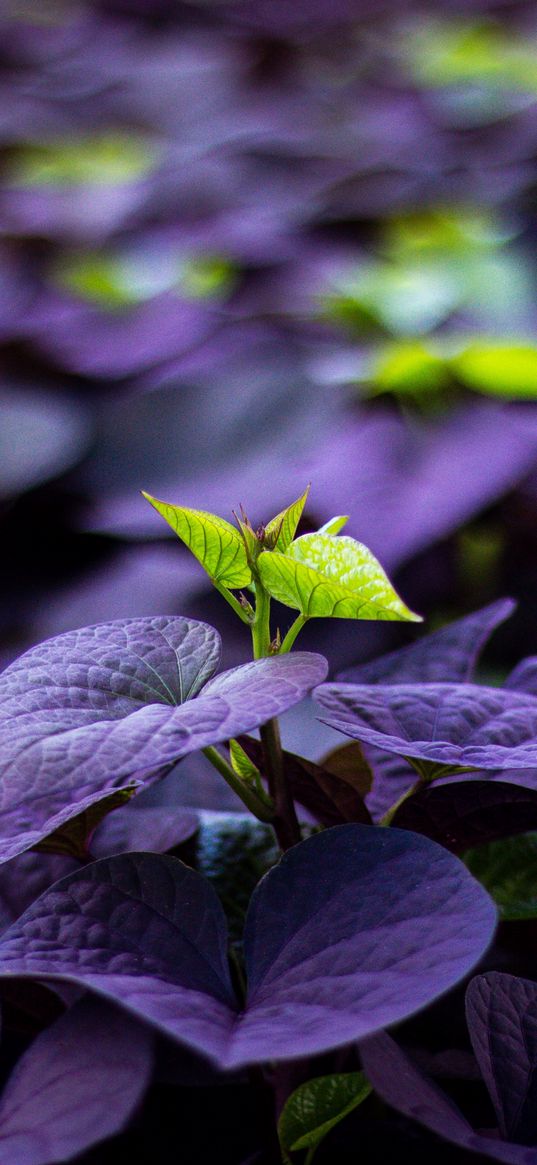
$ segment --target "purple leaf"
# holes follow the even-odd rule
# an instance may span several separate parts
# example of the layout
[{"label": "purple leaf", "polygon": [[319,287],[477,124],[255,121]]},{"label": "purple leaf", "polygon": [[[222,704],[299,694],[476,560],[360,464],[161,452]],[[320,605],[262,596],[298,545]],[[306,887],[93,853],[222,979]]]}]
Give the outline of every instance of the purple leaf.
[{"label": "purple leaf", "polygon": [[0,975],[66,980],[101,993],[227,1068],[264,1060],[294,1058],[346,1043],[415,1012],[461,979],[482,955],[493,934],[496,913],[489,897],[458,860],[430,841],[407,832],[351,824],[330,829],[294,847],[262,881],[253,896],[246,923],[245,948],[249,985],[246,1007],[240,1012],[233,996],[226,960],[224,915],[213,890],[201,876],[171,857],[133,854],[97,862],[68,877],[44,894],[0,940]]},{"label": "purple leaf", "polygon": [[537,695],[537,656],[532,656],[526,658],[519,662],[507,678],[504,686],[510,690],[520,691],[533,695]]},{"label": "purple leaf", "polygon": [[534,1145],[537,1141],[537,983],[496,971],[475,977],[471,982],[466,993],[467,1020],[475,1054],[495,1107],[499,1125],[503,1136],[524,1145]]},{"label": "purple leaf", "polygon": [[171,805],[150,807],[139,807],[135,804],[114,811],[101,822],[95,831],[90,843],[90,851],[95,858],[106,857],[116,854],[129,852],[144,851],[163,853],[181,844],[197,831],[199,820],[197,814],[184,808]]},{"label": "purple leaf", "polygon": [[23,391],[19,388],[6,389],[2,387],[0,391],[0,498],[7,498],[13,496],[63,472],[82,457],[90,441],[91,431],[87,416],[81,406],[50,392]]},{"label": "purple leaf", "polygon": [[126,1124],[147,1087],[152,1067],[152,1037],[147,1029],[104,1002],[88,998],[76,1004],[40,1035],[21,1058],[8,1081],[0,1101],[0,1154],[4,1160],[29,1165],[50,1165],[69,1160],[90,1146],[120,1131]]},{"label": "purple leaf", "polygon": [[147,854],[128,854],[96,862],[62,880],[40,898],[6,934],[0,944],[0,965],[4,974],[63,979],[84,986],[115,1001],[184,1043],[222,1060],[234,1018],[236,1004],[228,971],[225,916],[210,882],[174,858]]},{"label": "purple leaf", "polygon": [[517,1144],[511,1144],[474,1132],[460,1111],[453,1103],[412,1061],[390,1036],[383,1032],[360,1043],[360,1052],[364,1071],[380,1097],[398,1111],[423,1125],[448,1141],[461,1147],[484,1155],[492,1159],[514,1165],[537,1165],[537,1149],[529,1149]]},{"label": "purple leaf", "polygon": [[4,930],[25,911],[29,905],[54,883],[68,874],[79,870],[80,864],[76,859],[63,855],[30,851],[26,851],[0,866],[0,930]]},{"label": "purple leaf", "polygon": [[338,680],[368,684],[384,682],[392,683],[443,682],[463,683],[471,680],[477,660],[488,639],[497,626],[510,616],[516,604],[510,599],[501,599],[418,640],[413,643],[367,663],[350,668],[339,674]]},{"label": "purple leaf", "polygon": [[6,860],[35,844],[99,800],[120,789],[133,789],[153,782],[184,755],[252,729],[298,702],[326,673],[327,665],[322,656],[306,653],[261,659],[223,674],[198,695],[215,668],[220,650],[218,634],[208,625],[179,617],[158,616],[98,625],[62,635],[30,650],[7,668],[0,678],[0,721],[3,737],[0,859]]},{"label": "purple leaf", "polygon": [[239,1063],[254,1055],[256,1044],[264,1046],[269,1059],[289,1055],[291,1013],[293,1017],[293,1056],[300,1056],[353,1039],[412,1014],[460,979],[488,945],[494,929],[494,910],[487,896],[462,874],[462,865],[428,840],[401,831],[351,824],[332,828],[291,849],[259,885],[252,898],[245,928],[245,952],[249,985],[247,1011],[238,1030],[230,1063]]},{"label": "purple leaf", "polygon": [[537,699],[517,692],[468,684],[426,684],[375,685],[324,684],[314,694],[328,714],[322,717],[322,721],[352,737],[397,755],[430,761],[449,766],[470,766],[477,769],[530,768],[537,766]]},{"label": "purple leaf", "polygon": [[[316,820],[326,826],[330,826],[353,821],[369,824],[371,819],[358,787],[360,777],[366,767],[362,757],[361,770],[357,771],[357,779],[353,782],[351,776],[345,779],[335,775],[327,769],[306,759],[284,750],[283,754],[286,777],[294,799],[310,811]],[[265,777],[263,749],[259,741],[249,737],[241,736],[239,742],[251,760]]]},{"label": "purple leaf", "polygon": [[394,817],[393,825],[423,834],[455,853],[507,836],[537,828],[537,791],[498,781],[472,779],[464,781],[450,781],[445,784],[423,788],[405,801]]}]

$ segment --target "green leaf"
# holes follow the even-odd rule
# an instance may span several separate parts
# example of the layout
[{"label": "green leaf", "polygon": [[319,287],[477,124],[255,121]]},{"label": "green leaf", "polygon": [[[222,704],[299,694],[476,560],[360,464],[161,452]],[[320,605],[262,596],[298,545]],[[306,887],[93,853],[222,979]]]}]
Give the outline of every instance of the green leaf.
[{"label": "green leaf", "polygon": [[333,536],[337,535],[349,520],[349,516],[337,515],[320,527],[317,533],[322,534],[329,534]]},{"label": "green leaf", "polygon": [[486,889],[498,906],[502,920],[532,919],[537,917],[537,833],[529,833],[495,841],[469,850],[463,855],[463,859],[469,870]]},{"label": "green leaf", "polygon": [[511,399],[535,399],[537,395],[537,346],[532,344],[504,343],[484,340],[470,346],[458,356],[451,360],[451,367],[458,379],[473,389],[486,394]]},{"label": "green leaf", "polygon": [[213,582],[227,588],[240,588],[248,585],[252,579],[251,569],[249,565],[243,540],[238,530],[222,518],[209,513],[175,505],[161,501],[142,491],[143,495],[162,516],[201,564]]},{"label": "green leaf", "polygon": [[242,747],[236,739],[230,739],[229,744],[230,758],[230,762],[233,769],[241,779],[249,783],[257,782],[260,778],[260,771],[250,759]]},{"label": "green leaf", "polygon": [[398,394],[415,396],[421,393],[440,389],[449,383],[449,373],[443,360],[432,352],[424,343],[418,340],[401,340],[386,347],[380,352],[375,361],[371,373],[374,392],[392,392]]},{"label": "green leaf", "polygon": [[278,1122],[278,1132],[283,1152],[317,1147],[331,1129],[366,1099],[372,1089],[363,1072],[353,1072],[315,1078],[302,1085],[291,1094],[283,1109]]},{"label": "green leaf", "polygon": [[347,536],[339,537],[329,534],[318,533],[304,535],[292,543],[285,555],[275,552],[263,552],[259,557],[257,565],[263,585],[270,595],[287,606],[298,609],[304,617],[326,617],[421,621],[399,598],[377,560],[364,545]]},{"label": "green leaf", "polygon": [[158,152],[154,143],[141,135],[119,132],[111,132],[105,134],[72,139],[64,138],[53,141],[32,144],[19,149],[15,154],[9,168],[8,179],[17,185],[34,186],[52,185],[61,187],[85,185],[92,186],[105,186],[129,183],[139,180],[152,170],[158,159]]},{"label": "green leaf", "polygon": [[88,857],[88,844],[92,834],[98,825],[110,812],[125,805],[130,799],[135,791],[134,785],[133,788],[120,790],[109,795],[90,806],[84,811],[68,821],[32,848],[39,852],[59,854],[74,857],[81,861],[86,861]]},{"label": "green leaf", "polygon": [[270,540],[277,532],[278,536],[273,549],[282,553],[286,552],[294,537],[308,497],[310,487],[309,484],[303,494],[294,502],[268,522],[265,527],[265,535]]}]

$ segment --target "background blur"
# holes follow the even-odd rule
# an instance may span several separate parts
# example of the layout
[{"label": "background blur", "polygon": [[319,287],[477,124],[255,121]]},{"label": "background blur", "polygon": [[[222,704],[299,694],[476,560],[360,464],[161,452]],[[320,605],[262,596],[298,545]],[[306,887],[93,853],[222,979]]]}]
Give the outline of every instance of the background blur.
[{"label": "background blur", "polygon": [[[177,612],[207,619],[224,631],[228,666],[248,657],[248,635],[138,490],[230,517],[241,502],[255,525],[312,485],[305,530],[341,512],[352,515],[347,530],[374,550],[409,604],[426,616],[428,629],[506,593],[520,599],[519,612],[499,634],[489,664],[491,676],[537,648],[537,5],[470,0],[423,3],[384,0],[4,0],[0,5],[0,496],[1,553],[0,660],[5,664],[33,642],[73,627],[121,616]],[[320,621],[307,627],[299,645],[325,651],[334,670],[415,637],[405,626]]]}]

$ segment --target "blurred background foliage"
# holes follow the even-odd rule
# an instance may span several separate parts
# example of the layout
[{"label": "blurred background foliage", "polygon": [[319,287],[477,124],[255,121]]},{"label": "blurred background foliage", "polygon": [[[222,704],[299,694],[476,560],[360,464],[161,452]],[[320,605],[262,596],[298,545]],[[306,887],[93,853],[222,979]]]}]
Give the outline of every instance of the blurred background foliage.
[{"label": "blurred background foliage", "polygon": [[[517,616],[497,635],[487,674],[500,675],[523,654],[537,651],[537,15],[533,2],[482,0],[294,0],[4,0],[0,7],[0,514],[2,533],[0,657],[5,664],[34,641],[78,625],[123,616],[172,611],[208,619],[224,631],[227,666],[247,657],[247,636],[206,587],[205,576],[141,497],[138,490],[229,516],[241,503],[256,524],[313,484],[303,529],[312,529],[335,513],[350,513],[349,532],[375,551],[410,605],[425,614],[427,630],[506,592],[521,600]],[[416,631],[402,626],[310,624],[301,643],[328,653],[334,671],[413,637]]]}]

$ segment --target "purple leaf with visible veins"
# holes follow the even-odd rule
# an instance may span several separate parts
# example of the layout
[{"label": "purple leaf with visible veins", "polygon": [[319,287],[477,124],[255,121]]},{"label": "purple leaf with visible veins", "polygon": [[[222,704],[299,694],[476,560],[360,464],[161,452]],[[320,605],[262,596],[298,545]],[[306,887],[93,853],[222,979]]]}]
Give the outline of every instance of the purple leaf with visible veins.
[{"label": "purple leaf with visible veins", "polygon": [[234,997],[227,967],[225,919],[213,889],[201,876],[171,857],[134,854],[99,861],[64,879],[41,897],[0,940],[0,974],[72,981],[106,996],[227,1068],[264,1060],[293,1058],[343,1044],[414,1013],[461,979],[482,955],[494,932],[496,911],[489,897],[458,860],[427,839],[406,832],[351,824],[329,829],[292,848],[256,889],[247,915],[245,950],[249,986],[246,1004],[241,1011]]},{"label": "purple leaf with visible veins", "polygon": [[38,1037],[20,1059],[8,1081],[0,1101],[0,1154],[3,1160],[26,1165],[50,1165],[69,1160],[90,1146],[120,1131],[127,1123],[148,1084],[152,1066],[152,1038],[149,1030],[102,1001],[86,998],[76,1004]]},{"label": "purple leaf with visible veins", "polygon": [[429,683],[390,685],[323,684],[314,694],[327,713],[321,718],[324,722],[348,735],[392,753],[451,766],[470,766],[477,769],[532,768],[537,766],[537,698],[517,692],[469,684]]},{"label": "purple leaf with visible veins", "polygon": [[491,972],[476,977],[471,981],[466,994],[467,1021],[475,1054],[495,1107],[500,1129],[504,1138],[526,1145],[535,1145],[537,1139],[537,983],[503,973]]},{"label": "purple leaf with visible veins", "polygon": [[366,684],[385,682],[391,683],[442,682],[464,683],[471,679],[480,653],[495,628],[512,614],[515,604],[512,599],[502,599],[419,639],[415,642],[364,664],[347,669],[338,675],[338,680]]},{"label": "purple leaf with visible veins", "polygon": [[115,790],[148,785],[186,754],[251,730],[300,701],[326,674],[327,666],[323,656],[303,653],[261,659],[223,674],[198,694],[216,668],[220,649],[218,634],[208,625],[179,617],[157,616],[98,625],[62,635],[32,649],[8,667],[0,677],[0,726],[2,733],[0,828],[0,859],[5,861],[40,841],[64,823]]}]

